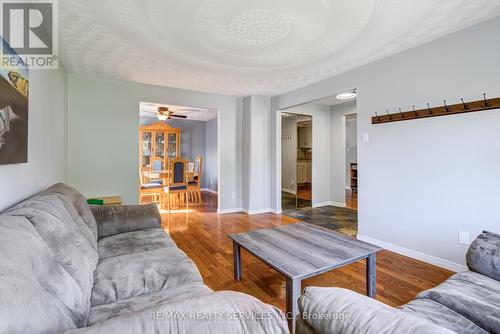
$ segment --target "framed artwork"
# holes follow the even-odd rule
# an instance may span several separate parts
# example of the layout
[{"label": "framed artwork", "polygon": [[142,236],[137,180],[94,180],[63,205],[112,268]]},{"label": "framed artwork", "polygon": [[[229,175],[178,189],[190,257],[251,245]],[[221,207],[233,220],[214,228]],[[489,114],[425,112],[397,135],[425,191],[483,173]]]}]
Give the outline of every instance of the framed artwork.
[{"label": "framed artwork", "polygon": [[[26,163],[28,159],[28,100],[29,88],[28,67],[11,67],[3,61],[0,64],[0,165],[7,164]],[[3,38],[0,39],[3,44],[3,53],[10,56],[17,55]]]}]

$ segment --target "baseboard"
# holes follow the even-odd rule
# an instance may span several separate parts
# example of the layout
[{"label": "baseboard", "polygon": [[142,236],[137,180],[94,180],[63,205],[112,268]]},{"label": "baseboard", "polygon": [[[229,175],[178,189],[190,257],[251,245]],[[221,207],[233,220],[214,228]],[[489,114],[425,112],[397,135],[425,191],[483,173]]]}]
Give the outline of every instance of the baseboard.
[{"label": "baseboard", "polygon": [[282,188],[282,191],[285,192],[295,195],[296,195],[296,191],[290,189],[284,188]]},{"label": "baseboard", "polygon": [[325,202],[313,203],[312,206],[314,208],[328,206],[346,207],[346,203],[344,202],[345,203],[329,201],[327,202]]},{"label": "baseboard", "polygon": [[271,212],[278,215],[283,213],[283,212],[280,208],[279,210],[277,209],[272,209],[272,210]]},{"label": "baseboard", "polygon": [[231,209],[227,209],[217,210],[217,214],[221,214],[219,215],[225,214],[240,213],[244,212],[243,208],[235,208]]},{"label": "baseboard", "polygon": [[249,215],[253,215],[267,213],[274,213],[274,210],[270,208],[265,208],[267,209],[259,209],[253,210],[243,209],[243,212],[248,214]]},{"label": "baseboard", "polygon": [[200,190],[203,192],[208,192],[214,194],[216,194],[217,196],[218,192],[217,191],[207,188],[201,188]]},{"label": "baseboard", "polygon": [[467,270],[466,266],[443,259],[430,255],[417,251],[406,248],[383,241],[369,237],[357,234],[358,240],[364,241],[378,246],[396,253],[419,260],[425,262],[447,269],[456,272],[462,272]]}]

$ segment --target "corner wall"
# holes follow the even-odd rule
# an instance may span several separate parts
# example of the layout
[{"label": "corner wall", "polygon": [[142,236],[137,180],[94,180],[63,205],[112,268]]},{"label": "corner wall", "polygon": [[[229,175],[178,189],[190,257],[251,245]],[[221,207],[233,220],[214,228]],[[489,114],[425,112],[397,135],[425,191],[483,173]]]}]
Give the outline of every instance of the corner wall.
[{"label": "corner wall", "polygon": [[28,128],[28,164],[0,165],[0,211],[46,188],[55,183],[66,181],[66,136],[67,106],[66,101],[67,95],[65,71],[62,67],[58,70],[31,70],[29,74],[29,105]]},{"label": "corner wall", "polygon": [[[371,117],[376,112],[382,113],[387,109],[394,111],[399,107],[406,110],[425,107],[427,102],[433,105],[442,105],[445,98],[450,104],[459,102],[461,97],[467,100],[480,99],[485,91],[490,98],[500,96],[500,68],[498,60],[500,43],[496,43],[500,29],[500,17],[487,22],[303,88],[275,97],[273,102],[274,110],[290,107],[357,87],[359,183],[359,234],[371,240],[418,258],[455,270],[464,269],[467,246],[458,243],[458,231],[469,231],[472,239],[484,229],[500,233],[500,214],[497,209],[500,198],[500,110],[489,111],[376,125],[371,125]],[[362,143],[363,133],[369,134],[369,143]]]},{"label": "corner wall", "polygon": [[218,138],[220,159],[219,198],[219,210],[231,210],[242,207],[241,201],[242,139],[240,135],[242,130],[241,99],[234,97],[128,82],[98,79],[71,75],[68,77],[69,95],[69,142],[68,171],[69,183],[79,189],[87,196],[112,195],[120,195],[125,203],[137,203],[139,187],[138,150],[139,102],[143,101],[217,109],[219,113],[220,137]]}]

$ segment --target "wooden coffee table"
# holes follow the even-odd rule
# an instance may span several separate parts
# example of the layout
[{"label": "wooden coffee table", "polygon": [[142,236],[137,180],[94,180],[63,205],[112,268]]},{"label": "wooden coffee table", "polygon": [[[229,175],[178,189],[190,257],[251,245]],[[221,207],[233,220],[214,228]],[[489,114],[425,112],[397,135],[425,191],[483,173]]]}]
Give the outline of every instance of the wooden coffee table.
[{"label": "wooden coffee table", "polygon": [[298,306],[297,301],[301,293],[301,281],[305,279],[366,258],[367,295],[373,297],[376,292],[376,254],[381,248],[352,238],[342,234],[308,223],[301,222],[272,228],[264,229],[229,235],[233,242],[234,276],[235,281],[241,281],[241,261],[240,248],[244,249],[286,277],[286,313],[291,332],[295,333],[295,319],[298,314]]}]

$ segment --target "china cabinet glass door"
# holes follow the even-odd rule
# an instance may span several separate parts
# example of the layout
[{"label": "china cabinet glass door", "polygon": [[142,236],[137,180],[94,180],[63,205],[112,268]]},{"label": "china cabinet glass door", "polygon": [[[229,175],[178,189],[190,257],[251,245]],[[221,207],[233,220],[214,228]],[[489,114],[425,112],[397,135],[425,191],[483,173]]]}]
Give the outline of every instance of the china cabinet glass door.
[{"label": "china cabinet glass door", "polygon": [[168,133],[168,158],[171,159],[175,158],[177,154],[177,135],[174,133]]},{"label": "china cabinet glass door", "polygon": [[149,167],[151,162],[152,152],[152,133],[150,132],[143,132],[142,135],[142,167]]}]

